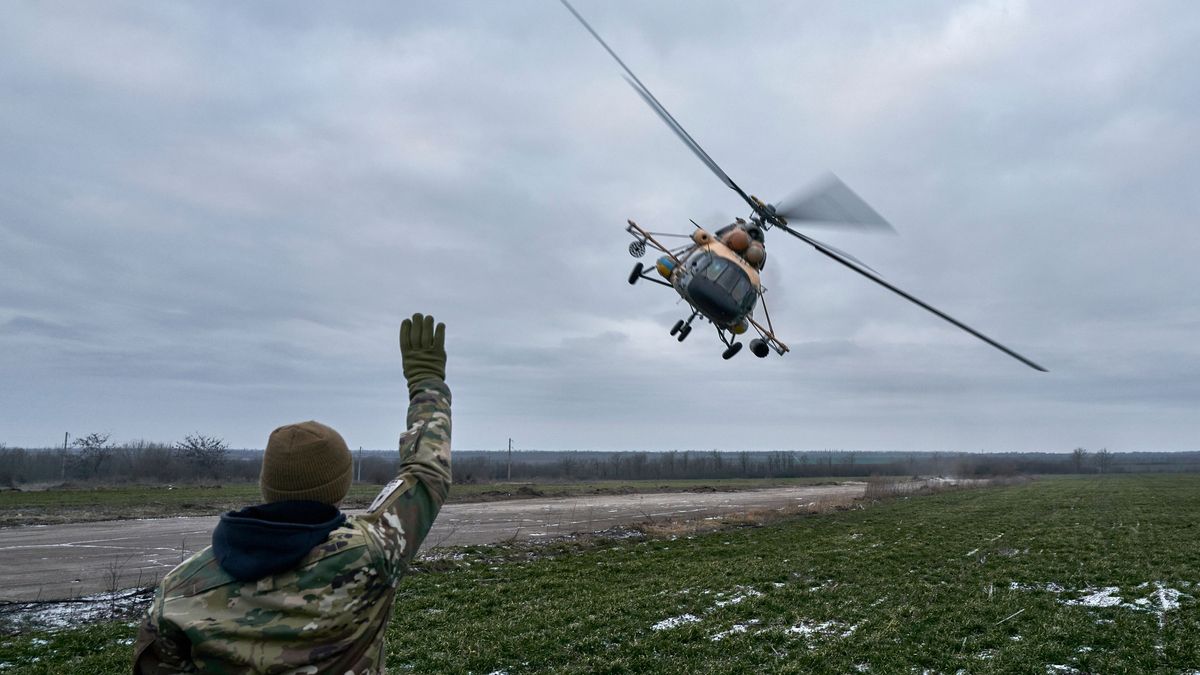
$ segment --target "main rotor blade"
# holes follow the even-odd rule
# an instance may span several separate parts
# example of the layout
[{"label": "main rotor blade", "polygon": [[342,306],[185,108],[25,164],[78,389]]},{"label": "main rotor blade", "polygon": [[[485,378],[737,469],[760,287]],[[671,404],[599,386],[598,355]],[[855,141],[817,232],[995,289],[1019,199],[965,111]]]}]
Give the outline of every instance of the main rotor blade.
[{"label": "main rotor blade", "polygon": [[816,240],[786,226],[779,226],[787,232],[813,246],[817,251],[865,277],[890,290],[913,303],[936,315],[1036,370],[1043,372],[1048,372],[1045,368],[987,336],[882,279],[877,275],[843,258],[838,252]]},{"label": "main rotor blade", "polygon": [[819,241],[811,237],[807,237],[814,245],[818,245],[839,256],[845,260],[851,262],[860,267],[879,275],[879,272],[874,269],[851,254],[843,250],[837,248],[827,243]]},{"label": "main rotor blade", "polygon": [[623,69],[628,76],[626,80],[659,117],[663,120],[690,150],[727,186],[737,192],[756,212],[761,209],[716,163],[665,108],[635,74],[567,0],[559,0],[614,59]]},{"label": "main rotor blade", "polygon": [[651,93],[637,81],[626,76],[626,80],[659,117],[670,127],[685,145],[726,185],[738,193],[753,207],[754,204],[747,195],[692,138]]},{"label": "main rotor blade", "polygon": [[843,182],[830,172],[813,184],[795,193],[774,205],[776,214],[791,223],[819,224],[839,226],[847,226],[866,231],[883,231],[895,233],[892,226]]}]

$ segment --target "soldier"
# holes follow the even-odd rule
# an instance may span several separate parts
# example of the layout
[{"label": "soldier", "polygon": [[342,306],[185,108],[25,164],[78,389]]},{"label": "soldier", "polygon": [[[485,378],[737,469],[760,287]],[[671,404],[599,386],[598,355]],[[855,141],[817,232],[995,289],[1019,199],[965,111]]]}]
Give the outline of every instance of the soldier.
[{"label": "soldier", "polygon": [[400,437],[400,471],[361,516],[347,516],[338,509],[351,484],[352,460],[345,442],[335,430],[313,421],[280,427],[271,434],[264,455],[259,487],[265,503],[224,514],[213,533],[213,544],[173,569],[159,585],[135,646],[134,673],[346,673],[374,675],[384,672],[384,638],[394,602],[395,589],[446,498],[450,483],[450,393],[445,381],[444,323],[435,325],[433,318],[417,314],[400,325],[400,349],[410,397],[406,433]]}]

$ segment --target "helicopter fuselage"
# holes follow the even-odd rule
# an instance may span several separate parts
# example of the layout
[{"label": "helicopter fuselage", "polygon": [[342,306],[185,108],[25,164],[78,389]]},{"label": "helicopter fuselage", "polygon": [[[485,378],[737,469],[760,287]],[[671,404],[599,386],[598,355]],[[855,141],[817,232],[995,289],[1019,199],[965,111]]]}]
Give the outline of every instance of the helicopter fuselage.
[{"label": "helicopter fuselage", "polygon": [[[750,341],[750,350],[761,359],[773,350],[782,355],[789,349],[774,336],[764,302],[760,302],[764,290],[761,285],[760,272],[767,259],[761,230],[756,223],[739,219],[713,234],[699,227],[688,236],[692,243],[670,250],[654,238],[654,234],[629,221],[627,231],[635,239],[628,248],[631,255],[641,258],[649,245],[662,253],[653,266],[657,274],[646,269],[642,263],[637,263],[629,275],[629,283],[634,284],[641,279],[672,288],[692,309],[691,316],[678,321],[669,333],[681,342],[691,333],[693,320],[701,316],[714,325],[721,340],[727,347],[722,356],[728,360],[743,347],[736,337],[753,328],[760,337]],[[764,326],[753,317],[756,307],[761,307],[768,325]]]},{"label": "helicopter fuselage", "polygon": [[752,312],[757,302],[760,285],[759,273],[732,249],[699,229],[695,234],[696,245],[684,254],[671,271],[670,282],[679,295],[717,326],[737,334],[744,333],[748,327],[747,318]]}]

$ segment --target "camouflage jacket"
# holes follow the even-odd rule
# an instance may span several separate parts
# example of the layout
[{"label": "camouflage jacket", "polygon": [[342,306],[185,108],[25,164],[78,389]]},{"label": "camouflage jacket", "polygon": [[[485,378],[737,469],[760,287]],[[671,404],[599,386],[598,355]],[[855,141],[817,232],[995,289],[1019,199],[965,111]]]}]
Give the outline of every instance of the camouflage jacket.
[{"label": "camouflage jacket", "polygon": [[174,569],[160,583],[135,645],[135,674],[193,673],[345,673],[377,675],[384,672],[384,638],[394,602],[395,588],[430,528],[447,495],[450,482],[450,391],[441,380],[422,380],[408,409],[408,430],[400,439],[400,474],[383,489],[363,516],[350,516],[292,568],[254,581],[238,582],[218,564],[210,545]]}]

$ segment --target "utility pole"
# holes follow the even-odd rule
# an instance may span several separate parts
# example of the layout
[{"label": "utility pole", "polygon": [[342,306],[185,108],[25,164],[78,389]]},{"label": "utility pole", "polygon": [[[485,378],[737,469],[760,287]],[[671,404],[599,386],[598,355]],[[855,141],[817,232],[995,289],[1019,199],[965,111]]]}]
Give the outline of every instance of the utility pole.
[{"label": "utility pole", "polygon": [[507,474],[507,479],[505,480],[511,481],[512,457],[512,440],[510,437],[508,440],[508,451]]},{"label": "utility pole", "polygon": [[67,450],[68,446],[69,432],[64,432],[64,437],[63,452],[61,474],[61,481],[65,484],[65,479],[67,459]]}]

